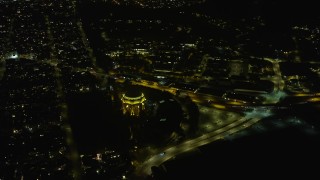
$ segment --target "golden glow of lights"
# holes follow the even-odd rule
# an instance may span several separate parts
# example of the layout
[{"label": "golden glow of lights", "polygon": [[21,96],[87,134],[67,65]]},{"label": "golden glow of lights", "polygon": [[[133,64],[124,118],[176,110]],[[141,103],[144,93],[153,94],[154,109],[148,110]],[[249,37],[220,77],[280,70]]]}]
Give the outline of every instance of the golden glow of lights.
[{"label": "golden glow of lights", "polygon": [[311,94],[301,93],[297,93],[299,94],[295,94],[295,96],[299,97],[312,96]]},{"label": "golden glow of lights", "polygon": [[144,109],[144,101],[146,101],[146,99],[143,93],[140,96],[136,97],[129,97],[124,94],[123,94],[121,99],[122,103],[122,108],[123,114],[125,114],[129,113],[131,117],[132,116],[139,116],[142,109],[143,111]]},{"label": "golden glow of lights", "polygon": [[232,102],[228,102],[228,104],[235,105],[242,105],[244,104],[238,101],[230,101]]},{"label": "golden glow of lights", "polygon": [[320,97],[314,97],[316,98],[311,98],[307,100],[310,102],[320,102]]},{"label": "golden glow of lights", "polygon": [[197,99],[193,99],[193,101],[197,103],[201,103],[202,101]]},{"label": "golden glow of lights", "polygon": [[220,109],[224,109],[227,108],[223,105],[217,104],[213,104],[213,107]]}]

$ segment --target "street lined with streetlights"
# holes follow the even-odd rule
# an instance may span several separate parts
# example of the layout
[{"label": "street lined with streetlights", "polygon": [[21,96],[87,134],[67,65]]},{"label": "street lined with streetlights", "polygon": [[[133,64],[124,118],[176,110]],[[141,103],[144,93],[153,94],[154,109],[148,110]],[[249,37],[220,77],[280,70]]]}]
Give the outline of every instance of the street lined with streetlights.
[{"label": "street lined with streetlights", "polygon": [[[203,145],[211,143],[220,139],[223,139],[228,136],[246,128],[256,123],[263,118],[267,117],[267,116],[271,115],[270,111],[266,111],[262,109],[260,110],[257,108],[254,113],[250,113],[250,115],[248,115],[221,128],[203,135],[199,137],[189,140],[175,146],[169,147],[158,152],[150,158],[140,164],[136,168],[136,174],[141,176],[142,175],[147,175],[151,173],[151,167],[160,165],[164,162],[184,152],[186,152]],[[165,152],[165,156],[159,156],[160,152]],[[251,117],[256,116],[253,118]]]}]

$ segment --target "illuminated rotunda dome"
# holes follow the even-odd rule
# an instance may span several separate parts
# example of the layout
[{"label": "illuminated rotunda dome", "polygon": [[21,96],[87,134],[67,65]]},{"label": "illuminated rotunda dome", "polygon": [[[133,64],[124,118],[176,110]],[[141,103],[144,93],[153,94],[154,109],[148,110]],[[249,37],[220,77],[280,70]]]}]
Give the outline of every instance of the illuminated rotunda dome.
[{"label": "illuminated rotunda dome", "polygon": [[145,103],[146,99],[143,93],[132,90],[122,94],[121,100],[122,102],[122,110],[124,115],[137,116],[141,115],[140,114],[145,108],[144,101]]}]

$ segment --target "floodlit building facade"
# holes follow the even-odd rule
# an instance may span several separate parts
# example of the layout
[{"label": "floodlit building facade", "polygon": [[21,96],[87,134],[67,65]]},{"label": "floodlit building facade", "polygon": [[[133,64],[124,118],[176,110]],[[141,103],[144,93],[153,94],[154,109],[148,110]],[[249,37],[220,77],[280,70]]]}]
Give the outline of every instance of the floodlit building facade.
[{"label": "floodlit building facade", "polygon": [[134,96],[130,94],[125,93],[127,94],[123,94],[121,98],[122,104],[122,110],[124,115],[136,116],[140,116],[141,112],[145,109],[145,104],[143,103],[147,100],[146,99],[143,93],[137,96],[137,95]]}]

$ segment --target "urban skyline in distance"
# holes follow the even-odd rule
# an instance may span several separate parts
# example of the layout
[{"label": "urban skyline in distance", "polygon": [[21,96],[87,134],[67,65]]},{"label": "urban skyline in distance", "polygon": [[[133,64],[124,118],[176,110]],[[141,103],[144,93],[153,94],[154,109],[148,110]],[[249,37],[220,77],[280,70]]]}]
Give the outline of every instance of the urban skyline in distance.
[{"label": "urban skyline in distance", "polygon": [[320,94],[320,15],[314,2],[301,2],[252,0],[242,1],[176,0],[42,0],[1,0],[0,5],[0,164],[0,179],[74,179],[78,180],[95,179],[146,179],[150,180],[167,179],[212,179],[221,177],[230,178],[257,178],[256,173],[272,178],[282,175],[289,177],[300,175],[311,178],[318,173],[315,164],[319,162]]}]

